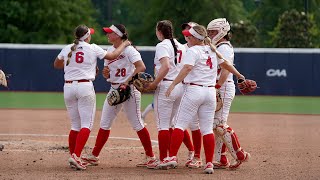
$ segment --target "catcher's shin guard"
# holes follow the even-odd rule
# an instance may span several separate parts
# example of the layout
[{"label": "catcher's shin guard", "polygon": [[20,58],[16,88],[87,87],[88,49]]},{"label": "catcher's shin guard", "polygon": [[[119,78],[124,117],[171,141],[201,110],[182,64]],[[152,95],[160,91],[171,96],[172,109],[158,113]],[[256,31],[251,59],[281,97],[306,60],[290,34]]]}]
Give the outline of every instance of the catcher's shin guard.
[{"label": "catcher's shin guard", "polygon": [[221,137],[228,150],[234,159],[237,160],[241,161],[245,160],[246,156],[245,152],[242,149],[238,140],[238,138],[232,128],[227,125],[220,125],[218,126],[217,127],[215,131],[216,131]]},{"label": "catcher's shin guard", "polygon": [[228,160],[226,155],[227,155],[226,145],[224,143],[221,136],[215,131],[215,151],[213,164],[215,169],[224,169],[228,167],[229,165],[229,160]]}]

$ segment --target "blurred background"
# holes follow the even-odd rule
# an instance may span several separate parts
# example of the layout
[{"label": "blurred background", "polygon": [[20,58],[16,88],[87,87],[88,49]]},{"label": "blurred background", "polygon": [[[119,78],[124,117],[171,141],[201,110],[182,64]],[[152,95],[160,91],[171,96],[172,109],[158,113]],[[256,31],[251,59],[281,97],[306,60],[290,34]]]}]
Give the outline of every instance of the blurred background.
[{"label": "blurred background", "polygon": [[[0,86],[0,107],[7,107],[7,93],[20,91],[33,92],[63,92],[63,71],[53,69],[53,61],[62,48],[67,44],[72,43],[74,39],[73,32],[76,26],[84,24],[97,30],[91,41],[105,48],[109,47],[106,36],[102,33],[102,28],[114,24],[125,24],[129,33],[129,38],[138,48],[147,67],[147,72],[153,74],[154,47],[158,42],[155,33],[155,26],[157,21],[167,19],[172,21],[175,29],[175,36],[183,44],[184,39],[181,33],[181,24],[186,22],[193,21],[206,26],[212,19],[224,17],[230,22],[233,33],[231,42],[235,48],[235,64],[238,70],[244,74],[247,78],[256,80],[259,87],[253,95],[290,96],[290,97],[303,96],[313,97],[320,96],[320,67],[320,8],[320,0],[228,0],[224,1],[206,0],[72,0],[42,0],[36,1],[14,0],[2,0],[0,6],[0,67],[3,71],[12,75],[9,80],[9,89]],[[100,74],[94,83],[97,92],[106,92],[109,86]],[[309,107],[313,106],[320,102],[317,98],[306,99],[304,106]],[[103,67],[103,62],[99,60],[98,64],[101,70]],[[313,111],[320,111],[315,106]],[[257,102],[261,102],[260,98]]]}]

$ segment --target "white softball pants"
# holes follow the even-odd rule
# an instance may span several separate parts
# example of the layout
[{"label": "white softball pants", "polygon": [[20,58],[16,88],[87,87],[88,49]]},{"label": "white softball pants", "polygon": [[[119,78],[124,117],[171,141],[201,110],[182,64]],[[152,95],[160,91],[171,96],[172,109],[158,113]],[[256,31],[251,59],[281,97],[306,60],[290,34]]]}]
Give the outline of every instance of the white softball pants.
[{"label": "white softball pants", "polygon": [[64,88],[64,99],[65,103],[69,116],[71,120],[71,129],[75,131],[80,131],[81,128],[87,128],[91,130],[93,125],[95,116],[96,108],[96,97],[94,87],[92,82],[80,82],[74,81],[71,83],[65,83]]},{"label": "white softball pants", "polygon": [[168,130],[176,123],[173,120],[180,103],[182,94],[183,92],[183,87],[181,83],[177,84],[173,91],[171,93],[169,97],[166,97],[165,94],[172,81],[162,81],[158,86],[155,92],[154,97],[154,105],[155,119],[157,123],[157,127],[158,131],[164,130]]},{"label": "white softball pants", "polygon": [[187,85],[183,94],[180,105],[177,112],[176,119],[176,123],[175,128],[178,128],[184,131],[185,129],[189,127],[191,123],[195,123],[192,121],[198,121],[198,120],[194,118],[198,115],[200,129],[202,136],[213,133],[213,122],[215,110],[216,102],[216,93],[214,87],[204,87],[193,85]]},{"label": "white softball pants", "polygon": [[[139,131],[144,128],[144,124],[141,118],[141,108],[140,110],[141,102],[141,94],[132,84],[131,87],[131,97],[126,101],[122,103],[115,106],[110,106],[108,103],[107,99],[105,99],[104,105],[103,107],[101,119],[100,123],[100,127],[105,130],[110,130],[113,123],[116,118],[117,114],[118,114],[122,107],[128,119],[130,124],[135,131]],[[112,85],[111,89],[112,88],[117,89],[119,85]]]}]

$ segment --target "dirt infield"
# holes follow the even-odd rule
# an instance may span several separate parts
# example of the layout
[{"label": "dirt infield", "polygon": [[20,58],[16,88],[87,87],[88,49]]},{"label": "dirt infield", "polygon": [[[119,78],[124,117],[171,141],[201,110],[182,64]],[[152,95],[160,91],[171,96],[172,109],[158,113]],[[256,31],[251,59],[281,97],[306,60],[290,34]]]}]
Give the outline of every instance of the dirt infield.
[{"label": "dirt infield", "polygon": [[[95,167],[90,167],[85,171],[74,171],[67,165],[68,153],[67,134],[69,130],[70,124],[65,110],[22,110],[0,109],[0,143],[6,147],[0,153],[0,179],[276,179],[320,179],[319,169],[320,165],[320,129],[320,116],[304,115],[251,114],[233,113],[229,119],[229,124],[236,132],[240,140],[241,146],[247,151],[251,153],[252,157],[249,162],[245,163],[237,171],[223,170],[217,170],[211,175],[202,174],[203,169],[188,169],[182,166],[187,155],[187,150],[183,144],[178,155],[180,165],[178,169],[164,170],[151,170],[134,167],[145,155],[139,139],[121,112],[112,129],[110,137],[100,156],[101,164]],[[152,138],[155,152],[158,156],[157,133],[152,113],[147,116],[146,123]],[[97,111],[95,125],[91,134],[93,136],[97,134],[101,112]],[[94,144],[95,138],[91,137],[88,142],[85,150],[89,151]]]}]

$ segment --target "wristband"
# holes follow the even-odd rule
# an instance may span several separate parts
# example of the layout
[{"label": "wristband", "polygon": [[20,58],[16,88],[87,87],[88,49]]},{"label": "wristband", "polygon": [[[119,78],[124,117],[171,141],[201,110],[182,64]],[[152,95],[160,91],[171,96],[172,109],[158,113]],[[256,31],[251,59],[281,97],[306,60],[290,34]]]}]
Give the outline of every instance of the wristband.
[{"label": "wristband", "polygon": [[217,84],[215,86],[216,89],[220,89],[221,87],[221,85]]}]

